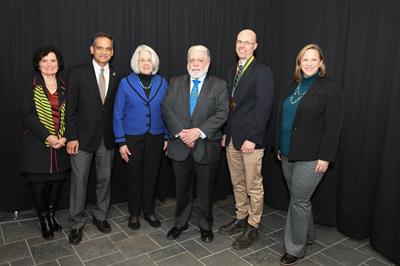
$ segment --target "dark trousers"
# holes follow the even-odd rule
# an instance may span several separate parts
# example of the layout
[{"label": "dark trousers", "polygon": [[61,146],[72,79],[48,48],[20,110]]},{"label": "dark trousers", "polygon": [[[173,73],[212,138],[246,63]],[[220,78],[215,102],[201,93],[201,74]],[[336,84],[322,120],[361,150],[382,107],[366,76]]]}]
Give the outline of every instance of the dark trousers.
[{"label": "dark trousers", "polygon": [[139,136],[127,136],[126,141],[128,148],[131,153],[129,160],[126,164],[126,172],[128,183],[128,200],[129,210],[132,215],[139,215],[143,209],[143,215],[149,215],[154,213],[154,208],[155,194],[161,160],[163,153],[164,138],[163,135],[152,135],[147,133]]},{"label": "dark trousers", "polygon": [[193,206],[193,187],[196,179],[197,193],[198,221],[199,228],[203,230],[211,230],[213,221],[212,205],[214,181],[218,171],[219,163],[201,164],[194,161],[192,155],[189,155],[187,159],[183,161],[179,161],[171,160],[176,181],[176,198],[177,200],[175,218],[175,226],[179,228],[184,226],[189,221]]}]

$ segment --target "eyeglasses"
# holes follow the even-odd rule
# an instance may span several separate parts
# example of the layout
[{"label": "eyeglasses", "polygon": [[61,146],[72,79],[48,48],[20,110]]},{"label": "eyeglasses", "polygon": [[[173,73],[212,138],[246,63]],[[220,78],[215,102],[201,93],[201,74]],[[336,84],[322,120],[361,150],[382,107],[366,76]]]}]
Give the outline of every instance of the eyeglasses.
[{"label": "eyeglasses", "polygon": [[113,49],[112,47],[105,47],[99,46],[95,46],[95,50],[99,52],[104,52],[104,51],[108,53],[110,53],[114,50]]},{"label": "eyeglasses", "polygon": [[189,59],[189,61],[188,59],[189,63],[193,64],[194,63],[202,64],[206,62],[206,60],[204,59]]},{"label": "eyeglasses", "polygon": [[242,44],[246,46],[253,45],[255,44],[255,42],[251,42],[247,41],[236,40],[236,44],[238,45],[242,45]]}]

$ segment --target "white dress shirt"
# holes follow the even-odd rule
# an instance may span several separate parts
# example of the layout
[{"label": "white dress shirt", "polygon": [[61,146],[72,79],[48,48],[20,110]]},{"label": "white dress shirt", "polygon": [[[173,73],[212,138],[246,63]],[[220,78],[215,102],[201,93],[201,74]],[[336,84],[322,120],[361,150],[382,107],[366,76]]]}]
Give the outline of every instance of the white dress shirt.
[{"label": "white dress shirt", "polygon": [[[103,72],[105,79],[106,86],[105,89],[105,95],[107,95],[107,93],[109,85],[110,75],[110,70],[108,62],[103,68],[104,70],[104,74]],[[93,58],[92,62],[95,72],[97,83],[99,82],[99,77],[101,73],[101,68],[102,68]]]}]

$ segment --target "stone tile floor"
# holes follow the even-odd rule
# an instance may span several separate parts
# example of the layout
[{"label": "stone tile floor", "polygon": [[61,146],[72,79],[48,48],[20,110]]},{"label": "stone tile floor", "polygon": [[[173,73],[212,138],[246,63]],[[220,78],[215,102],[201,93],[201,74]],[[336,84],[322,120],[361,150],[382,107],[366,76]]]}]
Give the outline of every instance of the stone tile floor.
[{"label": "stone tile floor", "polygon": [[[221,235],[217,231],[219,226],[233,219],[234,209],[233,200],[231,196],[219,201],[214,204],[214,212],[215,220],[214,225],[215,237],[213,242],[205,244],[201,241],[195,217],[190,220],[189,230],[185,231],[177,241],[171,241],[165,238],[166,232],[172,227],[175,208],[175,199],[168,199],[163,202],[157,202],[156,212],[163,222],[161,228],[152,228],[145,221],[141,221],[142,227],[135,231],[128,228],[127,221],[129,216],[127,212],[127,203],[119,203],[112,206],[109,221],[112,226],[112,232],[108,234],[102,234],[91,224],[85,225],[83,241],[77,246],[68,244],[67,210],[61,210],[57,212],[57,218],[63,225],[65,231],[55,234],[54,240],[46,241],[41,238],[39,225],[33,210],[20,212],[17,219],[13,213],[0,212],[0,266],[7,265],[119,265],[165,265],[216,265],[220,266],[251,265],[279,265],[279,259],[282,252],[282,237],[286,212],[265,207],[258,241],[248,249],[237,251],[230,247],[236,235],[228,236]],[[368,265],[373,266],[394,264],[375,251],[369,244],[368,240],[360,241],[349,238],[337,232],[335,228],[316,225],[316,242],[308,248],[306,256],[298,265]]]}]

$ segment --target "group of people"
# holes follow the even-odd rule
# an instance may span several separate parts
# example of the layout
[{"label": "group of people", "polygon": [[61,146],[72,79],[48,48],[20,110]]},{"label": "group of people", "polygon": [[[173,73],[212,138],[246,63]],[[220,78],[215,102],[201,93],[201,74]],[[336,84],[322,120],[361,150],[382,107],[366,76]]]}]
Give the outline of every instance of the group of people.
[{"label": "group of people", "polygon": [[[90,46],[93,61],[70,69],[65,83],[57,75],[63,67],[62,55],[52,47],[41,48],[34,56],[33,64],[36,71],[32,85],[26,88],[22,102],[23,128],[21,170],[29,183],[39,219],[43,238],[52,239],[55,231],[63,230],[53,215],[68,169],[72,170],[69,208],[70,244],[81,243],[84,225],[91,222],[104,234],[113,230],[107,220],[110,204],[110,189],[111,173],[116,146],[126,167],[129,213],[128,226],[133,230],[140,229],[140,216],[153,227],[160,227],[161,223],[155,213],[155,193],[160,164],[164,152],[171,159],[176,185],[176,209],[174,226],[165,234],[168,239],[175,240],[187,229],[193,206],[197,205],[197,217],[201,240],[206,243],[213,241],[213,186],[218,173],[221,147],[225,147],[234,195],[236,212],[233,220],[219,228],[219,233],[231,235],[239,234],[231,246],[235,249],[247,249],[257,240],[264,202],[263,178],[261,172],[264,150],[267,146],[265,132],[272,111],[273,97],[273,75],[269,67],[255,59],[254,53],[258,45],[256,33],[248,28],[237,34],[236,51],[239,62],[228,71],[227,81],[207,74],[211,61],[210,51],[203,45],[190,46],[187,53],[187,74],[167,80],[157,73],[159,68],[159,56],[150,46],[142,45],[136,48],[131,60],[132,73],[121,78],[109,64],[114,52],[113,37],[104,33],[96,33]],[[275,149],[277,158],[282,161],[282,169],[290,194],[290,200],[284,237],[284,253],[280,261],[281,265],[293,265],[304,256],[306,245],[312,244],[314,237],[310,198],[329,166],[334,160],[339,141],[343,117],[343,103],[341,91],[335,82],[327,78],[326,61],[318,44],[308,44],[297,55],[294,77],[280,98],[277,108]],[[85,211],[88,179],[93,159],[96,173],[96,203],[90,215]],[[194,185],[197,190],[194,198]]]}]

